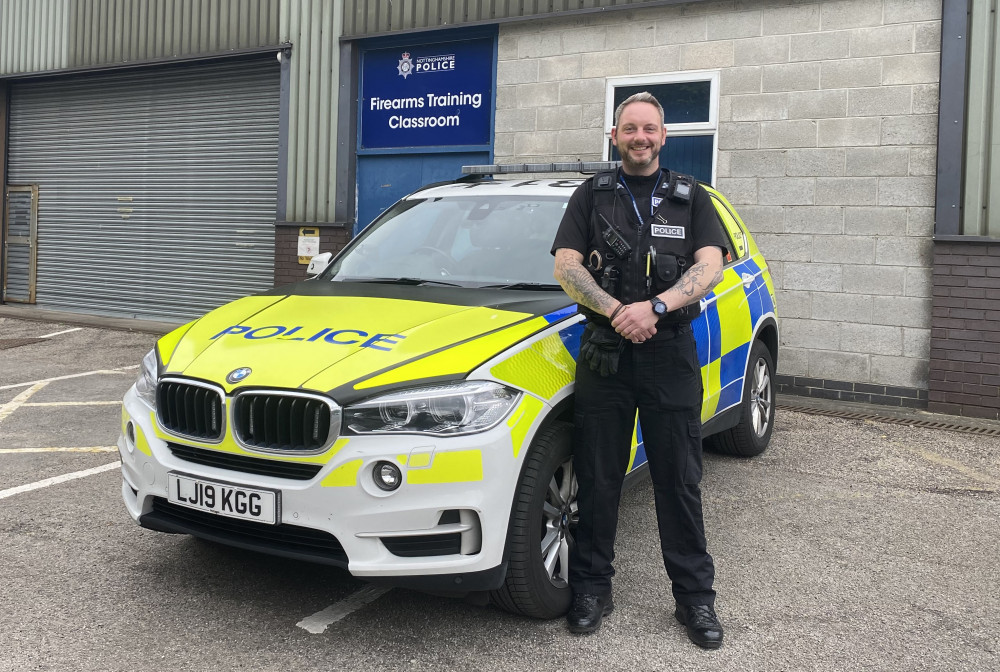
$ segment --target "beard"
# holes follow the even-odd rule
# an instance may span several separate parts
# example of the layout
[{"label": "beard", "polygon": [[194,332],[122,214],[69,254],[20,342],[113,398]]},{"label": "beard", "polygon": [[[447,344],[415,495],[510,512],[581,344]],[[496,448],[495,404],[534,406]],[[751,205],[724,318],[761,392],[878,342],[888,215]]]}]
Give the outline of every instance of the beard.
[{"label": "beard", "polygon": [[[630,169],[635,172],[640,172],[650,167],[653,163],[657,161],[659,154],[656,147],[652,145],[646,146],[630,146],[622,143],[617,146],[617,148],[622,160],[623,166]],[[644,158],[638,158],[637,155],[643,152],[649,152]]]}]

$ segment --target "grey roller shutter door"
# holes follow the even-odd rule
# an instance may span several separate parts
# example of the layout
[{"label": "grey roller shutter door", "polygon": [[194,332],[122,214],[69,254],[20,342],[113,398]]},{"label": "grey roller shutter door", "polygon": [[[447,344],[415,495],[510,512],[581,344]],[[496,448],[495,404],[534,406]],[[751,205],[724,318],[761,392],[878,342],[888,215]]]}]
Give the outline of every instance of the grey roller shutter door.
[{"label": "grey roller shutter door", "polygon": [[238,297],[270,288],[273,284],[274,224],[276,214],[279,112],[279,66],[273,56],[266,59],[169,67],[14,84],[10,95],[8,183],[38,185],[37,306],[45,308],[154,319],[189,319]]}]

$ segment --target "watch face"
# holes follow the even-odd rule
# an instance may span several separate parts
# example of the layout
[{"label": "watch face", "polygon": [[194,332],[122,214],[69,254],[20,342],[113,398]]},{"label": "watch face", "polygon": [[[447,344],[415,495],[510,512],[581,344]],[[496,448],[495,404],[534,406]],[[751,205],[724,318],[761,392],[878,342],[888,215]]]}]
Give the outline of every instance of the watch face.
[{"label": "watch face", "polygon": [[666,304],[659,299],[651,300],[653,307],[654,312],[659,315],[665,314],[666,310]]}]

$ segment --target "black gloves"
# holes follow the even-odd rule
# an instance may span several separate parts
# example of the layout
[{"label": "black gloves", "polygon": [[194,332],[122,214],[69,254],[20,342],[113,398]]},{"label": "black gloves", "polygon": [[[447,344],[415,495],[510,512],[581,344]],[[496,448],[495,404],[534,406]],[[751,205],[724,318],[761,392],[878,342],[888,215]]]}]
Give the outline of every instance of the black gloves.
[{"label": "black gloves", "polygon": [[619,358],[624,346],[624,339],[611,327],[597,324],[592,320],[587,322],[581,339],[580,352],[580,360],[588,362],[591,369],[604,377],[617,373]]}]

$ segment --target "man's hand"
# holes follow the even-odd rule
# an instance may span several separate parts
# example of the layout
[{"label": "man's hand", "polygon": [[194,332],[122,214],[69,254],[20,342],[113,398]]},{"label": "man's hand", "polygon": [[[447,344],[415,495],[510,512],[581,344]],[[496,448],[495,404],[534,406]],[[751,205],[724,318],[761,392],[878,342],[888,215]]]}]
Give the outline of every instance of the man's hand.
[{"label": "man's hand", "polygon": [[576,302],[606,316],[610,316],[619,304],[617,300],[602,289],[583,265],[583,255],[575,250],[564,248],[556,250],[555,259],[554,276],[568,295]]},{"label": "man's hand", "polygon": [[653,310],[652,304],[646,300],[626,305],[619,313],[611,323],[617,332],[634,343],[641,343],[652,337],[656,332],[656,325],[659,318]]}]

